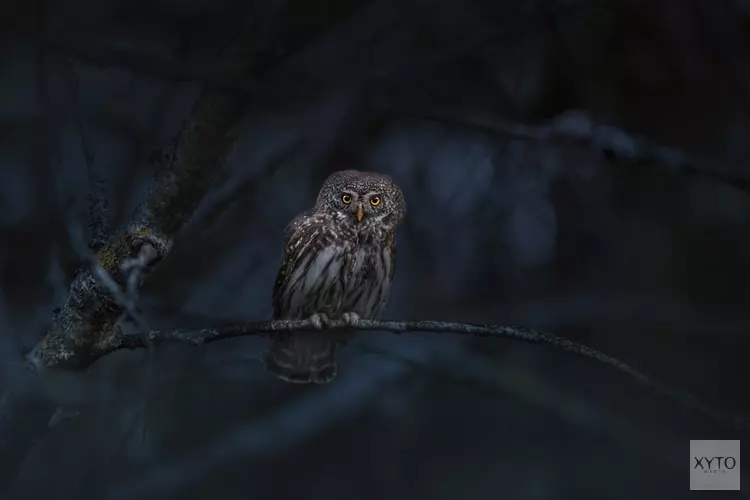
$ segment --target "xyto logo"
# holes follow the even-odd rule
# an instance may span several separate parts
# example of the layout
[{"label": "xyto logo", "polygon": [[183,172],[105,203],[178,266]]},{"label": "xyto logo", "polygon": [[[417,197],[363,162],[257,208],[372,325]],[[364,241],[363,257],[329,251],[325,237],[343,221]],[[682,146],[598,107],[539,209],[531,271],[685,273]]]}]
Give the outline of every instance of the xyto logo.
[{"label": "xyto logo", "polygon": [[733,470],[736,466],[737,462],[735,458],[730,456],[729,457],[715,456],[710,458],[706,457],[694,457],[694,469],[697,469],[707,474],[725,473],[730,470]]},{"label": "xyto logo", "polygon": [[741,470],[740,440],[690,440],[690,490],[740,490],[741,483],[740,468]]}]

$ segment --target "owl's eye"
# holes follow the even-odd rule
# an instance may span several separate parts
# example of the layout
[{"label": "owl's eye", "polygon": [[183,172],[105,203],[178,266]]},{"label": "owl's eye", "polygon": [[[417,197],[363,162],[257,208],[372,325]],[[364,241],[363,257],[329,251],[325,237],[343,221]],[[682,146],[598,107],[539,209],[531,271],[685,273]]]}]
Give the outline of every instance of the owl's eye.
[{"label": "owl's eye", "polygon": [[352,202],[352,198],[350,195],[346,194],[344,194],[343,196],[342,194],[341,201],[345,204],[349,204]]},{"label": "owl's eye", "polygon": [[372,206],[376,206],[380,204],[381,202],[381,198],[377,196],[375,196],[370,199],[370,202]]}]

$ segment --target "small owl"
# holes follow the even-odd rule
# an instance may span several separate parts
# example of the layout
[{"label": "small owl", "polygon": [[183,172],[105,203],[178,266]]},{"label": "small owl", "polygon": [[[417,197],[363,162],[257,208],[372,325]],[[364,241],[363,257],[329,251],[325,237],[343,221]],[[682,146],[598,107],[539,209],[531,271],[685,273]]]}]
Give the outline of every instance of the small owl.
[{"label": "small owl", "polygon": [[333,173],[325,180],[313,209],[298,216],[285,229],[284,254],[273,292],[274,319],[312,319],[317,330],[275,334],[270,346],[262,359],[267,370],[285,381],[297,383],[328,383],[337,373],[335,346],[349,336],[352,332],[321,331],[328,319],[341,319],[354,326],[360,318],[375,319],[386,304],[394,272],[396,251],[395,229],[404,216],[406,208],[402,192],[388,175],[347,170]]}]

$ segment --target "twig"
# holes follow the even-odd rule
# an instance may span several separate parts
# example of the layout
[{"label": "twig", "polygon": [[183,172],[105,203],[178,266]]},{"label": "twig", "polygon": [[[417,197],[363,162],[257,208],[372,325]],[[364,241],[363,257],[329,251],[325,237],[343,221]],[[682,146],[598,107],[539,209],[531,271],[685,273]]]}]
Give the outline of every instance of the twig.
[{"label": "twig", "polygon": [[141,248],[137,257],[132,259],[126,259],[121,265],[122,271],[128,273],[126,292],[126,298],[129,302],[129,306],[128,310],[136,308],[138,298],[138,287],[145,270],[151,263],[157,259],[158,255],[155,249],[150,244],[144,244]]},{"label": "twig", "polygon": [[[116,303],[123,311],[129,315],[138,327],[141,333],[150,331],[148,324],[137,309],[137,302],[135,296],[129,297],[115,280],[99,263],[96,257],[85,244],[80,230],[80,226],[70,221],[67,225],[69,232],[71,242],[79,255],[87,261],[90,271],[99,284],[107,290]],[[131,274],[127,281],[129,286],[133,274],[137,274],[135,278],[137,284],[142,269],[136,266],[131,266],[136,272]],[[148,256],[151,261],[155,256],[155,252],[151,246],[146,244],[142,249],[148,247],[154,255],[150,254]],[[149,347],[148,340],[148,336],[144,334],[144,346]],[[137,286],[133,286],[134,294]]]},{"label": "twig", "polygon": [[140,314],[138,306],[139,302],[138,297],[138,290],[142,282],[148,266],[157,260],[159,256],[157,252],[151,244],[144,244],[141,248],[137,257],[132,259],[125,259],[121,265],[121,270],[127,274],[125,297],[127,304],[124,308],[135,322],[139,329],[139,333],[143,338],[148,349],[153,355],[154,351],[153,343],[148,338],[147,333],[149,330],[145,321],[141,318],[140,320],[131,313],[136,310]]},{"label": "twig", "polygon": [[[524,328],[495,325],[480,325],[452,322],[423,320],[411,321],[390,321],[360,320],[355,328],[361,331],[389,331],[394,333],[419,332],[453,333],[484,338],[502,338],[550,347],[556,350],[593,360],[627,374],[641,384],[647,386],[686,407],[694,410],[712,419],[729,425],[735,428],[750,429],[750,419],[743,416],[725,413],[706,405],[690,394],[670,388],[653,380],[643,373],[613,357],[581,344],[552,334]],[[190,343],[196,345],[243,336],[314,329],[313,321],[306,320],[281,320],[244,323],[196,330],[151,331],[147,337],[153,341],[176,341]],[[143,347],[136,338],[124,338],[116,349]],[[343,320],[333,320],[326,324],[327,328],[334,329],[351,327]]]}]

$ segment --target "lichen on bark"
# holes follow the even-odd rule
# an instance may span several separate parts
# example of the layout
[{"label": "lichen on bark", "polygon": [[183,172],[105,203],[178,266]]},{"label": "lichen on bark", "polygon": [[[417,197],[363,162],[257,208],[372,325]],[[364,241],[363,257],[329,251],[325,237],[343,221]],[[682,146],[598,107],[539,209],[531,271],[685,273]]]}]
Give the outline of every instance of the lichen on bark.
[{"label": "lichen on bark", "polygon": [[[66,300],[54,315],[52,325],[27,357],[28,362],[35,368],[62,366],[73,368],[84,368],[102,353],[117,348],[123,339],[116,325],[123,311],[106,288],[99,282],[88,265],[82,265],[72,282]],[[132,226],[127,230],[111,238],[95,255],[96,262],[123,288],[127,277],[120,269],[124,260],[137,256],[142,245],[147,244],[156,250],[156,257],[146,271],[150,270],[165,257],[171,246],[171,239]]]},{"label": "lichen on bark", "polygon": [[[96,263],[123,288],[128,277],[121,270],[122,262],[137,256],[142,245],[149,244],[156,250],[157,256],[144,272],[139,282],[167,255],[177,234],[191,216],[220,170],[233,142],[227,131],[234,127],[243,114],[245,96],[232,91],[206,90],[199,97],[176,151],[174,161],[160,172],[130,224],[109,238],[95,254]],[[27,357],[29,364],[36,369],[63,366],[73,368],[84,368],[103,354],[116,348],[123,340],[121,333],[116,327],[123,311],[106,288],[99,282],[87,264],[81,266],[71,284],[68,297],[54,317],[51,327]]]}]

